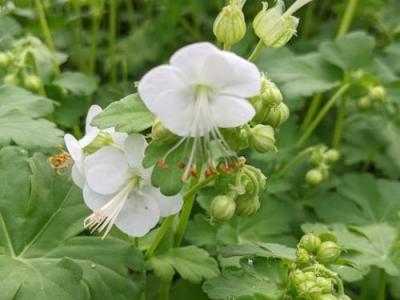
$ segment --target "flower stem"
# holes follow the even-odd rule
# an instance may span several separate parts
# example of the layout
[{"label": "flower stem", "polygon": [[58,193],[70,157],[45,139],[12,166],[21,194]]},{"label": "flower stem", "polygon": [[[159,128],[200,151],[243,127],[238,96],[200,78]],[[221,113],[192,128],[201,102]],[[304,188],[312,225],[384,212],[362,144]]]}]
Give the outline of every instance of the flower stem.
[{"label": "flower stem", "polygon": [[346,7],[337,33],[337,37],[339,37],[347,33],[351,25],[354,15],[358,2],[358,0],[348,0],[347,5]]},{"label": "flower stem", "polygon": [[339,150],[342,137],[344,122],[346,111],[346,100],[343,98],[340,103],[340,105],[337,112],[337,117],[335,125],[334,133],[332,143],[332,147]]},{"label": "flower stem", "polygon": [[304,130],[308,127],[319,107],[323,97],[323,94],[321,93],[316,93],[312,98],[310,106],[309,106],[305,117],[302,124],[302,129]]},{"label": "flower stem", "polygon": [[248,58],[249,61],[255,61],[261,52],[261,51],[265,46],[264,42],[260,39],[258,43],[254,49],[253,51]]},{"label": "flower stem", "polygon": [[225,51],[229,51],[231,48],[231,46],[225,43],[223,45],[223,50]]},{"label": "flower stem", "polygon": [[291,160],[281,168],[277,171],[274,177],[276,177],[278,178],[283,176],[294,166],[299,162],[309,153],[313,150],[313,147],[309,147],[300,152]]},{"label": "flower stem", "polygon": [[93,4],[95,5],[99,5],[99,9],[93,9],[95,10],[93,14],[91,22],[92,22],[91,26],[90,45],[89,59],[88,68],[89,74],[92,75],[95,73],[96,66],[97,50],[97,46],[99,29],[103,12],[104,5],[104,1],[100,0],[99,4]]},{"label": "flower stem", "polygon": [[326,115],[339,98],[348,90],[349,86],[349,84],[345,83],[347,84],[342,84],[340,87],[333,96],[329,99],[312,122],[308,127],[300,138],[295,145],[296,149],[302,146],[308,139],[314,131],[318,125]]},{"label": "flower stem", "polygon": [[128,14],[129,21],[130,27],[130,31],[132,32],[134,30],[135,26],[135,18],[133,2],[132,0],[125,0],[126,7]]},{"label": "flower stem", "polygon": [[156,236],[145,254],[145,258],[147,259],[151,257],[159,245],[165,235],[168,231],[174,220],[175,215],[171,215],[164,219],[160,227]]},{"label": "flower stem", "polygon": [[115,86],[117,82],[116,73],[115,49],[116,36],[117,26],[117,20],[116,16],[117,12],[118,0],[110,0],[109,5],[110,5],[109,20],[109,48],[111,61],[111,65],[110,78],[112,85]]},{"label": "flower stem", "polygon": [[160,300],[169,300],[170,285],[172,280],[172,277],[171,279],[165,280],[162,281],[160,285]]},{"label": "flower stem", "polygon": [[386,298],[386,286],[387,276],[385,270],[380,270],[379,281],[379,289],[378,293],[377,300],[385,300]]}]

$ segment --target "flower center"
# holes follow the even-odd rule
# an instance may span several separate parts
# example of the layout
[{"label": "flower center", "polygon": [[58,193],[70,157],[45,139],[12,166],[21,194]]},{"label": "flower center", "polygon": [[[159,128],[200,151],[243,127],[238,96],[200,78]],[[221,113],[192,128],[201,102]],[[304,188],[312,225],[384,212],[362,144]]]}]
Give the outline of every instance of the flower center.
[{"label": "flower center", "polygon": [[132,173],[123,189],[118,193],[100,209],[95,211],[89,216],[84,220],[84,227],[89,229],[92,233],[97,230],[99,233],[104,231],[102,238],[104,239],[107,235],[111,229],[131,192],[139,190],[143,182],[143,178],[136,172],[132,172]]}]

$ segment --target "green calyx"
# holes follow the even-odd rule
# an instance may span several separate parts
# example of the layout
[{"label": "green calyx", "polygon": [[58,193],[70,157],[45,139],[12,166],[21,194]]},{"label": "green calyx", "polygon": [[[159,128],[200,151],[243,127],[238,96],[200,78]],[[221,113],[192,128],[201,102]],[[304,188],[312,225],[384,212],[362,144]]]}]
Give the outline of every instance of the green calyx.
[{"label": "green calyx", "polygon": [[342,251],[340,247],[334,242],[330,241],[322,242],[317,252],[317,259],[320,263],[324,264],[328,264],[333,263],[338,259],[341,254]]},{"label": "green calyx", "polygon": [[210,216],[215,219],[223,221],[231,219],[234,216],[236,208],[236,203],[234,198],[230,195],[220,195],[215,197],[214,197],[211,203],[210,208]]},{"label": "green calyx", "polygon": [[276,152],[277,150],[275,143],[275,134],[273,126],[259,124],[254,127],[249,129],[248,135],[249,141],[249,145],[251,149],[256,151],[262,153],[273,151]]},{"label": "green calyx", "polygon": [[84,148],[84,152],[89,155],[94,153],[100,149],[106,146],[109,146],[113,144],[113,140],[111,134],[107,132],[101,131],[100,131],[96,137],[89,145]]}]

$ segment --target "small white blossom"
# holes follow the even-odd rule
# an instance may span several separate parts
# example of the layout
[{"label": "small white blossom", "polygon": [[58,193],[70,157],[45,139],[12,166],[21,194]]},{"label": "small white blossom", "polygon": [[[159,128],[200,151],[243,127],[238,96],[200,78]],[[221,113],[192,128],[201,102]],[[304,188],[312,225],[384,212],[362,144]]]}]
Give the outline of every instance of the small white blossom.
[{"label": "small white blossom", "polygon": [[228,128],[237,127],[247,123],[255,116],[255,110],[246,98],[259,94],[261,78],[259,70],[254,64],[230,52],[223,51],[208,43],[204,42],[190,45],[179,50],[170,58],[170,64],[156,67],[143,76],[138,87],[139,94],[147,107],[152,111],[169,130],[182,137],[181,143],[188,137],[195,138],[193,144],[191,153],[184,176],[186,177],[195,161],[196,152],[201,151],[208,153],[208,145],[211,140],[215,140],[226,155],[231,155],[231,151],[221,135],[219,128]]}]

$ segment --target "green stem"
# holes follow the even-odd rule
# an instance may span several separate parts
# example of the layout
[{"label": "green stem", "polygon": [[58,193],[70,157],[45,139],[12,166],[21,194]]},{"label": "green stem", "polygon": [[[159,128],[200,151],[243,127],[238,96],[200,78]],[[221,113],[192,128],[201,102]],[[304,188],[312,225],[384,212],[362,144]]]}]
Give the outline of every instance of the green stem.
[{"label": "green stem", "polygon": [[231,46],[224,43],[223,45],[223,49],[226,51],[229,51],[231,48]]},{"label": "green stem", "polygon": [[278,178],[284,176],[289,170],[303,159],[306,155],[312,151],[314,147],[309,147],[300,152],[291,160],[285,165],[281,168],[275,173],[274,177]]},{"label": "green stem", "polygon": [[347,33],[351,25],[354,15],[358,2],[358,0],[348,0],[347,5],[344,12],[337,34],[337,38]]},{"label": "green stem", "polygon": [[113,86],[115,86],[117,82],[116,73],[115,49],[116,34],[117,28],[117,7],[118,3],[116,2],[119,0],[110,0],[109,5],[110,5],[109,20],[109,47],[111,62],[110,80]]},{"label": "green stem", "polygon": [[302,129],[304,130],[308,127],[316,113],[317,112],[323,97],[323,94],[321,93],[316,93],[313,97],[310,105],[308,108],[306,115],[302,124]]},{"label": "green stem", "polygon": [[318,114],[302,135],[295,145],[297,148],[302,146],[308,139],[322,120],[324,118],[331,108],[342,95],[348,90],[349,86],[349,84],[345,83],[347,84],[342,84],[340,87],[336,92],[327,102],[319,112]]},{"label": "green stem", "polygon": [[129,22],[130,26],[130,30],[132,33],[134,29],[136,24],[135,23],[135,19],[134,10],[133,1],[131,0],[125,0],[126,7],[128,14]]},{"label": "green stem", "polygon": [[170,287],[172,280],[172,278],[168,280],[163,280],[160,285],[160,300],[169,300]]},{"label": "green stem", "polygon": [[332,143],[332,147],[339,150],[342,137],[343,130],[346,111],[346,100],[344,97],[340,102],[340,104],[337,111],[337,115],[334,132]]},{"label": "green stem", "polygon": [[260,39],[257,45],[256,46],[253,51],[248,58],[249,61],[255,61],[261,52],[261,51],[265,46],[265,45],[261,39]]},{"label": "green stem", "polygon": [[380,270],[379,281],[379,287],[377,300],[385,300],[386,298],[386,288],[387,276],[385,270]]},{"label": "green stem", "polygon": [[99,8],[94,8],[91,27],[90,44],[88,70],[89,74],[92,75],[95,73],[96,66],[97,50],[97,46],[99,29],[103,13],[104,4],[104,0],[100,0],[99,4],[92,4],[95,6],[99,5]]},{"label": "green stem", "polygon": [[81,11],[81,4],[77,1],[76,5],[74,7],[75,13],[77,17],[74,28],[75,34],[75,44],[78,61],[79,68],[82,72],[84,69],[84,60],[82,42],[82,30],[83,30],[82,26]]},{"label": "green stem", "polygon": [[311,30],[315,21],[314,17],[315,5],[316,2],[311,2],[308,6],[306,10],[302,28],[301,32],[302,34],[302,38],[306,38],[310,36]]},{"label": "green stem", "polygon": [[160,227],[156,236],[145,254],[145,258],[147,259],[151,257],[168,231],[174,220],[175,215],[171,215],[164,219]]}]

